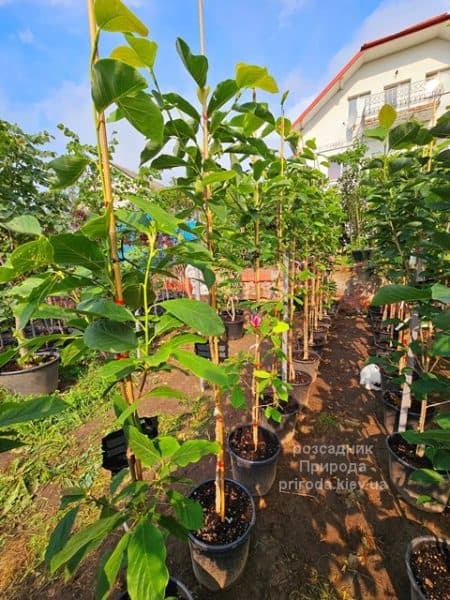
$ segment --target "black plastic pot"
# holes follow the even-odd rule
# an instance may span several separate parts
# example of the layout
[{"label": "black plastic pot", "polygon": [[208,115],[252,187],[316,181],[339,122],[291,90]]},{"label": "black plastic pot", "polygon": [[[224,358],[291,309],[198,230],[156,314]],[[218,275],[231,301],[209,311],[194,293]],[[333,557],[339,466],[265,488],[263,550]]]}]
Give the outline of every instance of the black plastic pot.
[{"label": "black plastic pot", "polygon": [[241,339],[244,334],[244,317],[241,312],[241,314],[236,314],[234,322],[227,313],[222,313],[221,316],[223,322],[225,326],[227,338],[229,340],[234,340]]},{"label": "black plastic pot", "polygon": [[[127,445],[123,429],[121,429],[110,433],[102,439],[102,467],[109,471],[114,475],[128,466],[127,455],[126,457]],[[158,416],[151,417],[141,417],[140,421],[143,433],[151,439],[157,438],[158,432]]]},{"label": "black plastic pot", "polygon": [[[241,537],[228,544],[217,545],[206,543],[196,537],[191,531],[188,535],[188,540],[194,574],[199,583],[211,591],[217,591],[227,589],[236,582],[241,575],[245,567],[249,553],[250,537],[256,518],[256,512],[254,502],[248,490],[240,483],[226,478],[226,484],[236,486],[243,490],[248,497],[252,507],[252,517],[247,530]],[[214,480],[208,480],[201,484],[191,492],[190,497],[197,490],[203,486],[214,485]]]},{"label": "black plastic pot", "polygon": [[372,250],[370,249],[360,249],[356,250],[352,250],[352,256],[356,263],[357,262],[361,262],[368,261],[370,258],[372,254]]},{"label": "black plastic pot", "polygon": [[10,372],[0,372],[0,386],[14,393],[25,395],[46,395],[51,393],[58,389],[59,379],[59,366],[60,358],[58,352],[53,351],[49,352],[42,352],[38,353],[39,357],[47,357],[48,361],[43,364],[29,368]]},{"label": "black plastic pot", "polygon": [[[293,366],[295,370],[307,373],[311,376],[313,382],[317,379],[317,375],[319,367],[320,359],[320,355],[314,351],[309,351],[309,358],[306,360],[302,358],[293,358]],[[302,350],[299,356],[303,356]]]},{"label": "black plastic pot", "polygon": [[[390,442],[401,434],[393,433],[386,437],[386,446],[388,451],[389,469],[389,473],[392,484],[403,499],[412,506],[417,509],[426,512],[440,513],[444,511],[448,502],[450,491],[450,483],[448,480],[443,484],[434,484],[426,485],[410,480],[411,474],[418,470],[418,469],[398,456],[392,448]],[[418,504],[417,502],[418,498],[425,495],[430,496],[435,501]]]},{"label": "black plastic pot", "polygon": [[[264,394],[259,409],[260,414],[259,416],[261,426],[276,434],[282,443],[283,442],[289,441],[295,433],[295,428],[297,416],[302,408],[293,396],[290,396],[291,401],[288,401],[288,406],[284,408],[281,414],[281,421],[279,422],[265,416],[265,411],[267,407],[273,405],[273,395]],[[285,403],[281,402],[279,403],[282,405]]]},{"label": "black plastic pot", "polygon": [[290,382],[291,388],[290,393],[295,398],[300,407],[307,403],[309,393],[313,380],[312,376],[308,372],[303,372],[304,375],[307,376],[308,380],[307,382]]},{"label": "black plastic pot", "polygon": [[[211,360],[211,352],[209,342],[204,343],[195,343],[195,354],[204,358]],[[227,341],[219,340],[219,361],[222,362],[229,357],[229,349]]]},{"label": "black plastic pot", "polygon": [[[182,582],[173,577],[170,577],[169,582],[166,588],[165,597],[168,598],[172,597],[176,597],[180,598],[184,600],[193,600],[193,597],[191,593]],[[119,600],[130,600],[130,598],[127,591],[120,596]]]},{"label": "black plastic pot", "polygon": [[281,448],[277,435],[272,431],[260,426],[259,428],[264,431],[266,435],[271,436],[276,440],[277,450],[273,456],[263,460],[253,461],[241,457],[230,447],[230,436],[234,431],[241,430],[249,426],[245,425],[236,428],[228,435],[227,444],[228,450],[230,455],[233,478],[240,483],[254,496],[263,496],[269,492],[276,478],[277,466]]},{"label": "black plastic pot", "polygon": [[448,557],[450,553],[450,540],[445,540],[430,536],[421,536],[413,539],[407,547],[405,558],[407,574],[410,584],[411,596],[411,600],[428,600],[427,596],[424,593],[412,569],[411,559],[414,551],[424,546],[431,546],[437,548],[444,556]]},{"label": "black plastic pot", "polygon": [[[383,410],[383,421],[387,432],[390,433],[397,432],[399,423],[400,413],[400,408],[386,399],[386,392],[384,392],[382,396]],[[419,425],[420,413],[414,412],[410,409],[408,413],[406,428],[417,430]],[[433,407],[427,410],[427,416],[426,421],[428,422],[432,417],[434,413]]]}]

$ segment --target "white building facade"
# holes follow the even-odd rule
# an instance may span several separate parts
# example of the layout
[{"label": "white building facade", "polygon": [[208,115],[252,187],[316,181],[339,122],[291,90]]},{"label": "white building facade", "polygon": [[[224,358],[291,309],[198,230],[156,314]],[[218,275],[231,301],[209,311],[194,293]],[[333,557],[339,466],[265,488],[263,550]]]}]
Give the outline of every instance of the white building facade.
[{"label": "white building facade", "polygon": [[[399,122],[414,118],[429,126],[450,106],[450,14],[445,13],[386,37],[364,44],[361,48],[327,86],[303,112],[294,123],[294,128],[302,132],[304,139],[315,138],[319,152],[326,156],[332,156],[347,150],[365,129],[377,126],[378,122],[377,116],[380,109],[385,103],[391,104],[397,111]],[[334,163],[330,163],[329,176],[332,181],[339,176],[339,169]],[[369,140],[369,153],[379,152],[382,146],[375,140]]]}]

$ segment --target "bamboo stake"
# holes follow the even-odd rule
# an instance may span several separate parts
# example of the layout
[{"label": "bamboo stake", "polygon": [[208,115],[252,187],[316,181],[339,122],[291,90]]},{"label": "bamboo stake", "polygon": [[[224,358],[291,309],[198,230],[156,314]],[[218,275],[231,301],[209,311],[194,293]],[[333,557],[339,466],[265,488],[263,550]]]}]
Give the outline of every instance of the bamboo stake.
[{"label": "bamboo stake", "polygon": [[[223,404],[222,391],[220,387],[214,386],[215,407],[216,429],[215,427],[216,439],[219,445],[219,450],[216,463],[216,471],[215,488],[216,492],[215,505],[216,511],[222,521],[225,519],[225,482],[224,459],[224,433]],[[213,230],[213,218],[209,203],[211,199],[211,191],[210,186],[205,186],[203,192],[204,204],[206,220],[206,232],[208,249],[212,257],[214,255]],[[207,105],[207,87],[201,90],[203,139],[202,150],[203,164],[209,157],[209,135]],[[203,6],[203,0],[198,0],[198,12],[200,43],[200,50],[202,55],[205,55],[204,9]],[[213,363],[219,365],[219,339],[213,336],[209,341]],[[217,311],[217,292],[216,283],[214,283],[210,290],[210,306]]]},{"label": "bamboo stake", "polygon": [[296,243],[294,238],[290,243],[289,268],[289,309],[288,320],[290,327],[288,333],[287,369],[289,381],[295,381],[295,372],[293,366],[293,346],[294,324],[294,319],[295,307],[294,303],[295,285],[295,274],[296,270],[295,259]]},{"label": "bamboo stake", "polygon": [[[304,304],[303,327],[303,359],[308,361],[309,357],[309,288],[308,277],[304,282]],[[308,270],[308,265],[306,261],[306,267]]]},{"label": "bamboo stake", "polygon": [[[94,109],[98,150],[99,148],[99,170],[103,186],[105,209],[109,214],[109,240],[115,291],[115,301],[119,304],[124,304],[122,283],[117,244],[117,240],[110,163],[104,111],[99,113]],[[87,0],[87,4],[92,55],[92,65],[98,60],[97,42],[98,38],[98,31],[95,18],[94,0]],[[133,454],[130,448],[127,448],[127,457],[131,475],[134,480],[142,480],[142,467],[140,462]],[[128,376],[120,385],[122,395],[128,404],[132,405],[135,401],[134,390],[131,376]],[[136,412],[134,418],[137,419]]]}]

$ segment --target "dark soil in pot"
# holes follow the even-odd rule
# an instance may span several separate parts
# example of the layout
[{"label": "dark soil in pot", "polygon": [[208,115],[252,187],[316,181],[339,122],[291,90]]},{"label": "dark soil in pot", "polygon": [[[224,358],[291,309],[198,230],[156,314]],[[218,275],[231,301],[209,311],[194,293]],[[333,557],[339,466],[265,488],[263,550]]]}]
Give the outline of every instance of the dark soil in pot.
[{"label": "dark soil in pot", "polygon": [[197,501],[202,505],[205,518],[204,527],[200,530],[188,534],[189,546],[194,574],[200,584],[210,590],[215,591],[226,589],[236,582],[244,570],[248,556],[250,541],[250,535],[255,522],[256,511],[254,502],[248,490],[236,481],[225,479],[225,500],[226,512],[224,522],[220,519],[215,510],[215,483],[212,479],[201,484],[191,492],[190,498]]},{"label": "dark soil in pot", "polygon": [[[398,430],[400,415],[402,392],[396,388],[385,390],[382,396],[383,408],[383,414],[384,425],[387,431],[391,433]],[[417,429],[419,424],[421,404],[416,398],[413,398],[408,414],[406,426],[407,429]],[[431,407],[427,412],[426,422],[429,422],[432,418],[435,410]]]},{"label": "dark soil in pot", "polygon": [[16,361],[11,361],[5,365],[0,372],[0,386],[14,393],[25,395],[46,395],[51,393],[58,389],[59,379],[59,363],[60,359],[57,351],[37,353],[25,367],[19,367]]},{"label": "dark soil in pot", "polygon": [[415,538],[407,549],[406,559],[407,569],[411,585],[411,598],[414,600],[448,600],[450,597],[450,542],[436,539],[431,537]]},{"label": "dark soil in pot", "polygon": [[[450,487],[450,483],[448,479],[443,483],[435,483],[427,485],[411,480],[410,477],[417,469],[426,468],[431,469],[432,465],[426,456],[422,457],[416,455],[416,445],[408,444],[399,433],[392,433],[386,439],[386,446],[388,450],[389,470],[390,478],[393,485],[402,498],[412,506],[417,509],[426,512],[440,513],[444,511],[449,499]],[[421,503],[417,502],[419,498],[425,496],[432,497],[432,501]]]},{"label": "dark soil in pot", "polygon": [[228,448],[230,456],[233,478],[244,485],[253,496],[262,496],[268,493],[275,481],[278,461],[281,448],[280,441],[275,433],[259,425],[259,442],[256,451],[253,444],[252,425],[237,427],[228,435]]}]

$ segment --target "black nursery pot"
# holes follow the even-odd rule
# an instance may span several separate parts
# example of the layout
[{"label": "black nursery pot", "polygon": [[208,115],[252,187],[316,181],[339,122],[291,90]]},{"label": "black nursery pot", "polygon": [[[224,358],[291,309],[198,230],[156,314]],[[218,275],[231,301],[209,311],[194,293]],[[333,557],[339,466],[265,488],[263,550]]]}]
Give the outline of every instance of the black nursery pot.
[{"label": "black nursery pot", "polygon": [[[403,440],[399,433],[393,433],[386,437],[386,446],[388,451],[389,471],[391,482],[401,497],[409,504],[415,508],[425,512],[442,513],[445,509],[449,500],[450,488],[450,482],[447,480],[444,484],[437,483],[426,485],[410,480],[410,476],[420,468],[412,464],[398,455],[393,447],[397,442]],[[425,495],[430,496],[434,501],[417,504],[418,498]],[[425,468],[431,468],[430,464]]]},{"label": "black nursery pot", "polygon": [[235,320],[233,321],[228,313],[221,313],[221,317],[223,322],[225,326],[227,338],[229,340],[234,340],[241,339],[244,334],[244,316],[242,311],[236,311]]},{"label": "black nursery pot", "polygon": [[[389,394],[395,392],[388,390],[382,394],[383,412],[383,421],[387,432],[392,433],[398,431],[399,420],[400,416],[400,407],[393,403],[389,398]],[[407,418],[406,429],[410,429],[417,430],[419,425],[420,416],[420,412],[416,412],[410,409]],[[426,422],[429,422],[432,418],[435,410],[431,407],[427,412]]]},{"label": "black nursery pot", "polygon": [[[120,471],[128,466],[127,456],[126,458],[127,446],[123,429],[121,429],[110,433],[102,439],[102,467],[110,471],[113,476]],[[158,432],[158,416],[144,417],[140,418],[141,427],[144,434],[151,439],[157,438]]]},{"label": "black nursery pot", "polygon": [[[210,347],[209,342],[204,343],[195,343],[195,354],[206,359],[210,360],[212,359]],[[219,361],[222,362],[229,357],[229,349],[227,341],[219,340]]]},{"label": "black nursery pot", "polygon": [[59,369],[60,355],[55,351],[49,352],[40,352],[35,356],[45,357],[46,362],[40,365],[21,370],[0,372],[0,386],[14,393],[22,395],[46,395],[52,393],[58,388],[59,380]]},{"label": "black nursery pot", "polygon": [[[427,583],[424,579],[431,580],[424,574],[420,575],[415,564],[414,555],[421,551],[429,551],[435,556],[440,557],[443,563],[447,565],[447,574],[442,573],[442,577],[450,578],[450,572],[449,568],[450,562],[450,540],[445,540],[429,536],[421,536],[413,539],[408,546],[405,557],[406,567],[408,577],[410,584],[411,596],[411,600],[428,600],[429,596],[424,591],[423,585]],[[442,599],[446,598],[446,594],[445,590],[439,590],[440,585],[440,581],[432,580],[433,589],[436,589],[442,593]],[[431,556],[432,561],[434,556]]]},{"label": "black nursery pot", "polygon": [[279,422],[265,416],[265,412],[266,408],[273,405],[274,401],[273,395],[264,393],[259,409],[260,415],[260,422],[263,427],[276,434],[280,441],[286,441],[292,438],[295,432],[295,428],[297,417],[301,409],[301,404],[290,394],[287,402],[280,401],[278,407],[277,407],[281,414],[281,421]]},{"label": "black nursery pot", "polygon": [[269,457],[261,460],[251,460],[241,457],[233,447],[232,437],[237,433],[240,434],[244,430],[253,426],[245,425],[236,428],[229,433],[227,441],[227,445],[230,456],[233,478],[243,485],[254,496],[264,496],[269,492],[276,478],[278,460],[280,455],[281,445],[277,435],[273,432],[259,425],[260,435],[264,437],[267,442],[272,444],[276,449],[274,453]]},{"label": "black nursery pot", "polygon": [[[240,495],[242,500],[241,505],[244,512],[236,511],[227,518],[242,521],[243,517],[247,517],[247,527],[235,539],[223,544],[216,544],[203,541],[196,532],[189,532],[188,537],[189,546],[194,574],[201,585],[212,591],[226,590],[238,580],[245,568],[249,552],[250,536],[255,523],[256,515],[255,505],[252,496],[242,484],[226,478],[225,483],[226,502],[227,512],[230,508],[229,494]],[[199,498],[207,489],[214,499],[215,495],[215,480],[208,480],[196,487],[190,494],[190,498],[197,499],[201,502]]]},{"label": "black nursery pot", "polygon": [[[193,600],[193,597],[191,593],[182,582],[178,581],[175,577],[170,577],[165,593],[165,598],[175,598],[183,600]],[[130,600],[130,598],[127,591],[120,596],[119,600]]]}]

